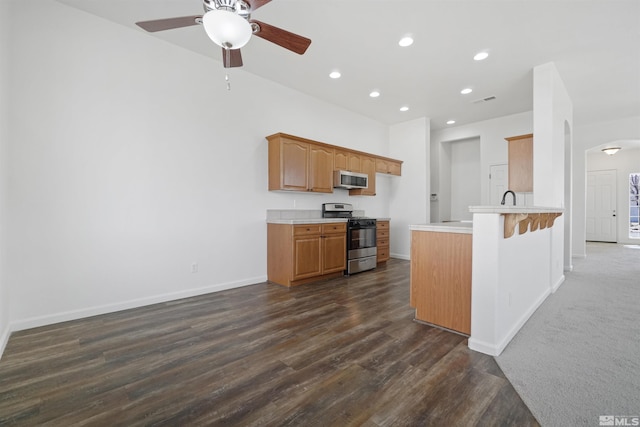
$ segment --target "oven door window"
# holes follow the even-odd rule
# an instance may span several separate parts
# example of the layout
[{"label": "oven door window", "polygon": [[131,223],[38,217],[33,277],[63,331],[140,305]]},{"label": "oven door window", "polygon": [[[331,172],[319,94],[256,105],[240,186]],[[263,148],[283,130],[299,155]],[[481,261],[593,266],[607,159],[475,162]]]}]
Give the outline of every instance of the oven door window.
[{"label": "oven door window", "polygon": [[349,248],[350,250],[357,249],[367,248],[376,246],[376,228],[362,228],[360,229],[354,229],[350,230]]}]

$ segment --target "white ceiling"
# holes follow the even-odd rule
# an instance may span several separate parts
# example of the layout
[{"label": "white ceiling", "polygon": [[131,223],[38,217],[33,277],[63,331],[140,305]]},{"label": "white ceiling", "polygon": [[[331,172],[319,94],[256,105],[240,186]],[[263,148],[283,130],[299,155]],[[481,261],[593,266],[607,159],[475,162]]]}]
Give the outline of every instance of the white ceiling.
[{"label": "white ceiling", "polygon": [[[310,38],[313,43],[302,57],[255,36],[242,50],[244,70],[385,123],[392,124],[420,117],[430,117],[432,129],[444,128],[447,120],[454,119],[458,125],[532,110],[532,69],[538,65],[554,61],[574,104],[574,120],[576,124],[640,115],[640,0],[274,0],[253,13],[254,18]],[[203,12],[201,0],[57,0],[65,4],[142,32],[134,23],[139,21],[198,14]],[[221,61],[221,49],[210,41],[200,26],[144,34],[159,38]],[[398,47],[398,39],[407,34],[412,34],[416,42],[408,48]],[[490,52],[489,58],[478,62],[471,58],[481,49]],[[335,68],[342,73],[342,79],[332,80],[327,76]],[[471,101],[495,95],[495,101],[476,103]],[[367,96],[374,88],[382,93],[376,100]],[[470,95],[459,94],[465,86],[474,89]],[[398,110],[403,104],[411,108],[406,113]]]}]

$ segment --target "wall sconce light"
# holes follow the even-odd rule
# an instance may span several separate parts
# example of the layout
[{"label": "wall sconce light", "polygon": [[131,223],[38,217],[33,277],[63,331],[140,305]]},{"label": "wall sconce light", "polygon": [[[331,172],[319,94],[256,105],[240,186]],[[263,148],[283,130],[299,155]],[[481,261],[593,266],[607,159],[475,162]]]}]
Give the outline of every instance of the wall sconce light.
[{"label": "wall sconce light", "polygon": [[613,155],[618,152],[621,148],[622,147],[608,147],[601,150],[604,152],[608,155],[610,156]]}]

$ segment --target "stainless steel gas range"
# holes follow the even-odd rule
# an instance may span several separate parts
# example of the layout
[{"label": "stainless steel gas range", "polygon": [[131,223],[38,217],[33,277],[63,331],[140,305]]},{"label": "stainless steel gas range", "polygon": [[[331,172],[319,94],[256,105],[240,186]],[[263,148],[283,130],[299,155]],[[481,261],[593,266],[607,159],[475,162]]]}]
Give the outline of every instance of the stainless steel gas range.
[{"label": "stainless steel gas range", "polygon": [[376,267],[377,250],[376,243],[376,219],[363,217],[353,217],[353,205],[344,203],[325,203],[322,207],[322,214],[323,218],[347,218],[347,269],[344,274],[348,275],[364,271],[370,270]]}]

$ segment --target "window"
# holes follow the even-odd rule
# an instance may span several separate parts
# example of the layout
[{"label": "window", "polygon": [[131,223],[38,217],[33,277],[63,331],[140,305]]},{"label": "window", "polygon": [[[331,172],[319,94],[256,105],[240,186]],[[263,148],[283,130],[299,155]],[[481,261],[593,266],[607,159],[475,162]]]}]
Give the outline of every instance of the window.
[{"label": "window", "polygon": [[629,236],[631,238],[640,238],[640,219],[639,221],[640,209],[640,173],[631,173],[629,179],[630,185],[629,196],[630,194],[629,209],[629,217],[630,221]]}]

